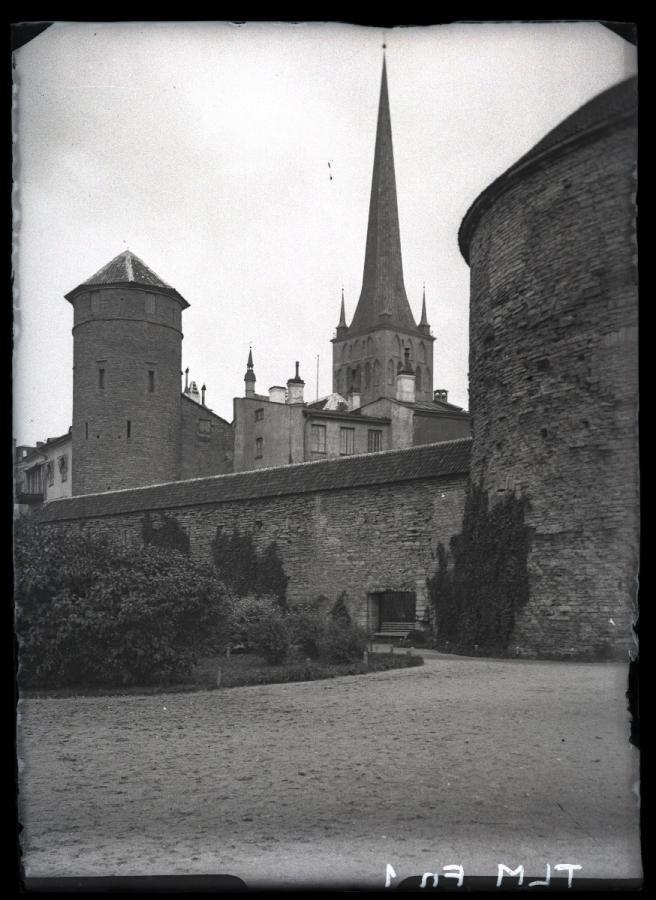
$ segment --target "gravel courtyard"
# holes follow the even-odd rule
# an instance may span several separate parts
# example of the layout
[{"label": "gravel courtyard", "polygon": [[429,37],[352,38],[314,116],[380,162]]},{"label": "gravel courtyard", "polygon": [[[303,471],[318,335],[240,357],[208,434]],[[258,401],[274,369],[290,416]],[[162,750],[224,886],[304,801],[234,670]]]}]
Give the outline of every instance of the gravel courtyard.
[{"label": "gravel courtyard", "polygon": [[383,886],[387,862],[402,878],[460,863],[468,875],[497,875],[497,864],[524,865],[527,875],[544,876],[546,863],[581,864],[580,878],[639,878],[638,751],[629,744],[625,697],[627,666],[614,664],[578,664],[450,658],[428,653],[424,667],[307,683],[238,688],[185,694],[24,700],[19,705],[20,810],[25,870],[28,876],[187,874],[228,873],[242,877],[249,886],[349,880]]}]

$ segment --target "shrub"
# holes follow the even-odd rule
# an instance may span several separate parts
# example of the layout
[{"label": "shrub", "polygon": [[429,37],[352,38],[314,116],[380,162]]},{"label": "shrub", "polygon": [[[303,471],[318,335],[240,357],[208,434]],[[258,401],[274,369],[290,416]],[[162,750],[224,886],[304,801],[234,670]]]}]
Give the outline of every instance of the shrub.
[{"label": "shrub", "polygon": [[292,643],[289,625],[286,616],[278,610],[270,610],[248,627],[248,642],[256,652],[261,654],[269,664],[277,664],[283,662],[288,656]]},{"label": "shrub", "polygon": [[368,636],[362,628],[352,623],[344,623],[330,619],[327,621],[321,648],[321,656],[332,662],[348,662],[357,660],[362,658],[364,652],[368,645]]},{"label": "shrub", "polygon": [[128,549],[93,537],[71,537],[42,526],[20,521],[15,532],[15,577],[16,629],[19,645],[19,681],[25,686],[108,685],[148,684],[165,681],[190,672],[198,654],[220,651],[228,640],[230,609],[224,588],[211,567],[195,563],[178,551],[152,545]]},{"label": "shrub", "polygon": [[295,607],[288,616],[291,637],[298,651],[303,657],[317,660],[321,655],[327,621],[325,614],[310,605],[305,607]]}]

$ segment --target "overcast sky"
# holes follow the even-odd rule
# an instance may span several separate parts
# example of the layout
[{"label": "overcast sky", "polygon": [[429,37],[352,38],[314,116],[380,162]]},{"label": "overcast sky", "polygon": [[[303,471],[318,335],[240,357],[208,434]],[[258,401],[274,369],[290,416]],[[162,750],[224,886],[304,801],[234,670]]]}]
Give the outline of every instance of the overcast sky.
[{"label": "overcast sky", "polygon": [[466,210],[481,191],[555,125],[593,95],[635,72],[635,48],[596,23],[466,24],[383,30],[356,26],[195,23],[55,24],[15,53],[14,294],[15,322],[14,386],[15,438],[26,445],[67,431],[72,417],[72,309],[63,296],[127,247],[186,298],[191,307],[183,313],[183,366],[198,383],[207,385],[207,404],[231,422],[233,396],[243,394],[246,357],[252,344],[259,393],[290,378],[299,359],[308,400],[317,396],[316,369],[319,355],[319,396],[332,391],[331,346],[343,284],[349,323],[361,288],[383,43],[385,37],[405,283],[414,315],[419,318],[423,281],[435,341],[434,386],[449,389],[449,400],[467,408],[469,270],[458,251],[457,231]]}]

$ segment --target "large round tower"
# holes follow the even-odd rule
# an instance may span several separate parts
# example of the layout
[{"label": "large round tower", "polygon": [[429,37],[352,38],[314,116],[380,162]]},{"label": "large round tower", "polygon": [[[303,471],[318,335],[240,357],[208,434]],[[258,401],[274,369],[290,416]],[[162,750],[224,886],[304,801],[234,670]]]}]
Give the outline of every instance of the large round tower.
[{"label": "large round tower", "polygon": [[179,293],[166,284],[130,251],[125,251],[65,297],[74,307],[73,447],[72,490],[74,494],[92,493],[176,480],[180,470],[180,440],[181,312],[189,305]]},{"label": "large round tower", "polygon": [[473,419],[472,481],[485,487],[491,500],[512,491],[528,498],[527,522],[532,533],[528,567],[530,598],[516,621],[513,644],[529,652],[611,654],[630,646],[639,538],[637,411],[637,305],[634,191],[636,83],[630,79],[597,96],[565,120],[480,195],[464,218],[459,235],[461,251],[471,267],[470,341],[470,407]]}]

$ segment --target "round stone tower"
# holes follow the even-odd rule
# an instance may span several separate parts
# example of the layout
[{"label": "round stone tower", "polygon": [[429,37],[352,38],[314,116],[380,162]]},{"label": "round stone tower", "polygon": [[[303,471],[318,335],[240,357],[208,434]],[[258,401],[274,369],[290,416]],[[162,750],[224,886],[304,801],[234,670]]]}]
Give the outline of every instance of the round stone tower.
[{"label": "round stone tower", "polygon": [[637,408],[637,296],[635,258],[636,83],[631,78],[597,96],[565,120],[480,195],[464,217],[459,237],[461,251],[471,268],[470,343],[470,407],[473,419],[472,482],[483,485],[492,500],[513,491],[529,500],[526,522],[532,531],[528,567],[530,598],[518,617],[511,645],[531,653],[623,655],[631,644],[639,543]]},{"label": "round stone tower", "polygon": [[130,251],[125,251],[85,282],[66,295],[74,310],[74,343],[72,487],[73,494],[86,494],[176,480],[180,470],[181,386],[181,312],[189,305],[179,293],[166,284]]}]

